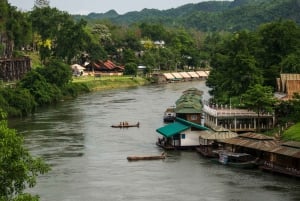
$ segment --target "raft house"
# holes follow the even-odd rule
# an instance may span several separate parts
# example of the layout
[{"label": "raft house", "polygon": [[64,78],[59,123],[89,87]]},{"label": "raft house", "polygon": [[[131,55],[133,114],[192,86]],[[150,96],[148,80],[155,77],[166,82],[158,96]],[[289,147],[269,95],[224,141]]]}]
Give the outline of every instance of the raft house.
[{"label": "raft house", "polygon": [[262,134],[253,133],[249,132],[250,133],[245,133],[233,138],[221,140],[217,141],[222,145],[223,149],[228,150],[234,152],[241,152],[248,153],[255,157],[259,158],[259,165],[258,163],[260,169],[272,172],[279,173],[296,177],[300,178],[300,142],[292,141],[287,142],[283,142],[279,141],[272,137],[267,136]]}]

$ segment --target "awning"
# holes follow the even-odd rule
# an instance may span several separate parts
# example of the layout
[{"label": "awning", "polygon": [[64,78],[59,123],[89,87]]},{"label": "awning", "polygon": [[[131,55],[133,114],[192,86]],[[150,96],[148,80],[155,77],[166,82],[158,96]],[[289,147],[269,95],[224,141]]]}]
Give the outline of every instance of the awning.
[{"label": "awning", "polygon": [[167,126],[162,127],[157,129],[156,131],[162,135],[168,138],[180,133],[181,132],[186,130],[190,128],[190,126],[185,125],[179,122],[174,122],[174,123],[166,125]]},{"label": "awning", "polygon": [[165,79],[174,79],[175,77],[170,73],[166,73],[162,74],[167,78]]}]

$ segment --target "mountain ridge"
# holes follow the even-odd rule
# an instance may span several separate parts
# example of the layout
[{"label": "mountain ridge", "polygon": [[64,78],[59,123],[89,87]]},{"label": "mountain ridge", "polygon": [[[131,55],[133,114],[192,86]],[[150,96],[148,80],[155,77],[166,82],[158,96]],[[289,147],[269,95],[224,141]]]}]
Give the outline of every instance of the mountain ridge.
[{"label": "mountain ridge", "polygon": [[290,19],[296,21],[296,23],[300,24],[300,0],[235,0],[233,1],[209,1],[197,3],[186,4],[178,7],[165,10],[151,9],[144,9],[140,11],[133,11],[120,15],[115,10],[111,10],[105,13],[91,13],[87,15],[74,15],[74,17],[78,19],[82,18],[88,21],[97,20],[109,20],[114,23],[128,25],[135,23],[149,22],[152,23],[161,23],[168,26],[172,26],[174,25],[186,28],[191,28],[203,31],[236,31],[242,29],[248,29],[252,30],[259,26],[260,24],[282,19]]}]

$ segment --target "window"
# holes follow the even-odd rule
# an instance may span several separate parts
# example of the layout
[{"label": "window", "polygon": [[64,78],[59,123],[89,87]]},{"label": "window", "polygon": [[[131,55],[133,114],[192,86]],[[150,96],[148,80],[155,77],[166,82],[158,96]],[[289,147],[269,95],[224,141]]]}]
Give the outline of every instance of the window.
[{"label": "window", "polygon": [[198,120],[197,115],[191,115],[191,120],[197,120],[197,118]]},{"label": "window", "polygon": [[185,139],[186,135],[185,134],[181,134],[181,139]]}]

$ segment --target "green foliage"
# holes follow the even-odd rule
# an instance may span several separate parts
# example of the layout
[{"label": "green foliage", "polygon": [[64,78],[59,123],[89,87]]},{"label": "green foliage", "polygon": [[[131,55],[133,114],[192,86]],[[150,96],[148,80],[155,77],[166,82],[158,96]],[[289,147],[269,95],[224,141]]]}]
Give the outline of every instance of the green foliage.
[{"label": "green foliage", "polygon": [[86,21],[80,20],[79,22],[75,22],[71,20],[69,20],[64,23],[57,32],[57,34],[55,38],[56,40],[56,45],[54,49],[53,47],[53,55],[64,60],[69,64],[70,64],[73,58],[77,56],[81,53],[88,49],[91,40],[89,36],[84,29],[86,25]]},{"label": "green foliage", "polygon": [[253,86],[252,86],[243,94],[242,95],[242,103],[245,107],[254,111],[258,113],[258,115],[270,112],[271,114],[274,110],[274,106],[276,102],[276,100],[273,95],[272,88],[267,86],[264,86],[257,84]]},{"label": "green foliage", "polygon": [[[299,52],[300,46],[300,29],[298,25],[294,22],[290,20],[284,21],[281,20],[262,25],[259,29],[258,33],[261,38],[261,44],[263,51],[259,54],[257,58],[260,62],[262,70],[264,71],[265,83],[267,85],[275,87],[275,80],[274,78],[278,77],[280,73],[288,73],[290,70],[287,68],[294,66],[291,62],[296,59],[292,56]],[[285,64],[289,66],[280,66]],[[295,71],[294,71],[294,73],[300,73]]]},{"label": "green foliage", "polygon": [[293,99],[287,101],[279,102],[281,103],[276,106],[276,113],[278,117],[279,123],[279,124],[283,125],[287,123],[294,123],[299,122],[300,116],[300,96],[299,94],[295,94],[293,98]]},{"label": "green foliage", "polygon": [[10,116],[20,116],[18,117],[26,116],[34,112],[36,105],[36,103],[33,97],[27,89],[17,88],[12,89],[6,88],[4,88],[0,90],[0,97],[5,97],[5,100],[4,98],[0,98],[0,102],[3,110],[7,112]]},{"label": "green foliage", "polygon": [[77,97],[79,94],[86,93],[90,92],[90,90],[87,86],[86,84],[82,83],[70,83],[66,85],[65,85],[62,90],[62,93],[64,97]]},{"label": "green foliage", "polygon": [[40,45],[39,48],[41,59],[44,61],[51,56],[54,55],[69,62],[81,49],[81,47],[87,47],[83,43],[85,40],[85,32],[81,29],[86,24],[82,21],[77,22],[79,23],[74,23],[74,21],[68,13],[60,11],[56,8],[52,8],[48,7],[36,7],[31,11],[30,15],[30,19],[32,23],[32,29],[34,33],[37,33],[40,38],[36,39],[39,41],[33,41],[36,43],[44,44],[48,41],[55,41],[55,44],[47,45]]},{"label": "green foliage", "polygon": [[[144,35],[156,36],[157,33],[161,33],[159,25],[162,25],[176,27],[183,27],[187,29],[194,29],[207,32],[216,31],[226,31],[235,32],[243,29],[254,30],[261,24],[282,19],[291,19],[300,24],[300,5],[298,0],[283,0],[279,1],[259,0],[248,0],[243,2],[239,1],[213,1],[201,2],[197,4],[189,4],[172,9],[159,11],[155,9],[144,9],[139,12],[130,12],[123,15],[119,15],[113,11],[113,13],[109,12],[102,14],[92,13],[87,16],[81,16],[79,17],[89,21],[97,19],[106,19],[118,24],[125,25],[143,23],[150,23],[159,31],[152,30],[146,26],[144,30],[149,30],[149,34]],[[155,38],[154,40],[160,40]]]},{"label": "green foliage", "polygon": [[283,132],[282,138],[287,141],[289,140],[296,141],[300,141],[300,123],[298,123],[294,125],[290,127],[290,128]]},{"label": "green foliage", "polygon": [[59,88],[55,85],[48,83],[45,78],[39,72],[35,70],[33,70],[26,74],[26,76],[19,82],[19,87],[26,89],[28,89],[34,98],[38,106],[54,103],[60,100],[62,96],[61,97],[61,92]]},{"label": "green foliage", "polygon": [[32,196],[28,194],[22,194],[26,187],[34,187],[36,184],[36,179],[39,174],[44,174],[50,170],[49,166],[40,158],[33,158],[28,151],[28,150],[23,147],[23,138],[15,132],[16,131],[7,127],[6,114],[0,110],[1,114],[0,129],[0,200],[29,200],[37,200],[37,197]]},{"label": "green foliage", "polygon": [[6,30],[9,37],[9,39],[14,41],[15,48],[20,50],[21,48],[22,47],[30,43],[32,40],[31,24],[26,13],[22,13],[22,12],[16,10],[16,8],[12,7],[9,11],[9,16],[6,22]]},{"label": "green foliage", "polygon": [[124,76],[125,75],[132,75],[136,76],[137,74],[137,64],[132,62],[131,63],[127,63],[125,66]]},{"label": "green foliage", "polygon": [[37,68],[37,71],[45,78],[46,82],[56,86],[60,88],[67,84],[71,81],[72,77],[72,72],[70,66],[57,59],[52,59],[44,65],[46,66],[42,68]]},{"label": "green foliage", "polygon": [[207,81],[207,85],[213,89],[210,92],[214,97],[217,102],[224,103],[228,103],[230,97],[240,96],[243,93],[250,87],[256,84],[262,84],[263,82],[262,70],[259,67],[256,57],[260,49],[259,48],[258,37],[253,33],[242,31],[237,33],[223,39],[223,43],[219,43],[215,50],[211,64],[214,68],[212,69]]}]

